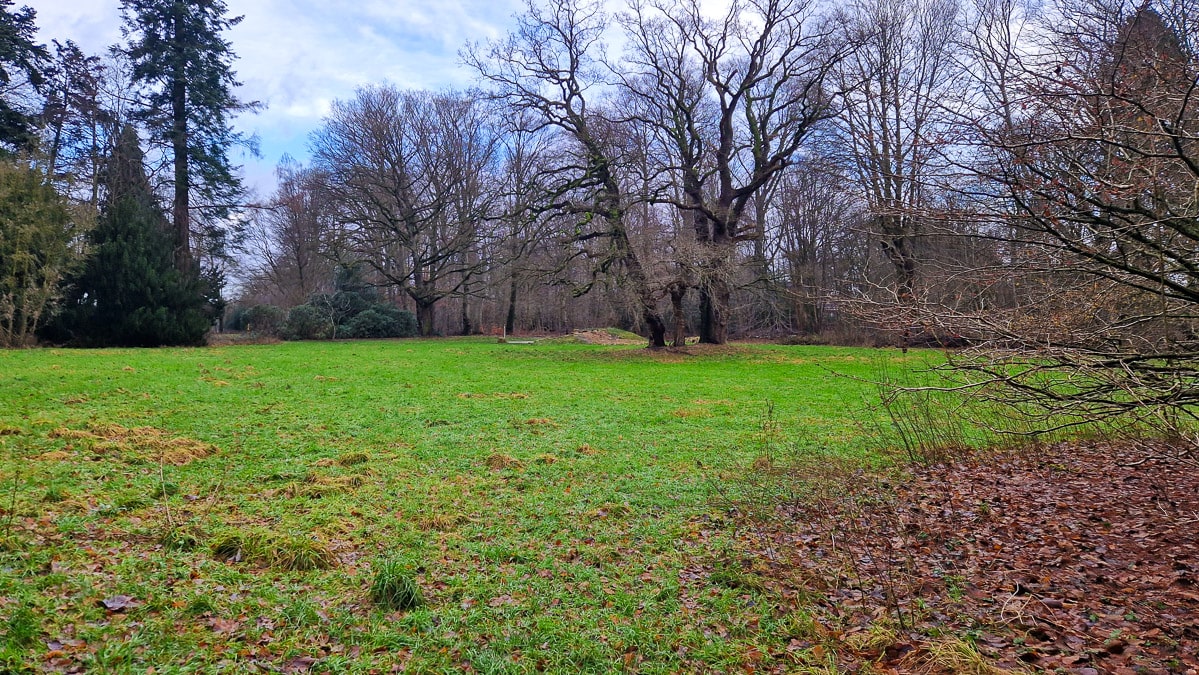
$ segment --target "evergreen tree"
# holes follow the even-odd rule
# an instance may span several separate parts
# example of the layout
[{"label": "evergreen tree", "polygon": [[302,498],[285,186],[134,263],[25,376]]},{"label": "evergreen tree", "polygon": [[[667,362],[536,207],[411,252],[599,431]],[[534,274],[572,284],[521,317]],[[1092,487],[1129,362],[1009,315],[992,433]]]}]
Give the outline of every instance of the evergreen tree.
[{"label": "evergreen tree", "polygon": [[66,199],[47,183],[41,172],[24,164],[0,160],[0,347],[18,347],[27,345],[55,298],[64,274],[77,262],[76,243],[79,233],[79,224]]},{"label": "evergreen tree", "polygon": [[173,262],[171,228],[151,189],[145,170],[137,132],[131,127],[124,128],[106,168],[106,199],[97,227],[89,233],[90,254],[80,275],[74,279],[59,319],[45,335],[81,346],[146,346],[202,344],[213,319],[207,284],[195,269],[179,270]]},{"label": "evergreen tree", "polygon": [[248,141],[230,127],[229,114],[254,108],[256,104],[242,103],[232,92],[239,84],[231,67],[235,55],[221,33],[238,24],[242,17],[226,18],[227,8],[223,0],[122,0],[125,35],[131,40],[126,50],[134,64],[133,79],[149,87],[149,106],[143,116],[150,129],[169,145],[173,163],[174,201],[172,215],[175,240],[175,262],[181,270],[193,265],[190,212],[192,192],[210,207],[212,216],[220,217],[245,190],[227,155],[228,148]]},{"label": "evergreen tree", "polygon": [[0,0],[0,142],[9,149],[25,149],[33,145],[35,136],[33,132],[35,117],[30,110],[21,109],[31,107],[30,103],[19,99],[36,93],[43,80],[42,70],[49,56],[45,46],[33,42],[37,29],[35,23],[36,11],[26,6],[14,11],[11,0]]}]

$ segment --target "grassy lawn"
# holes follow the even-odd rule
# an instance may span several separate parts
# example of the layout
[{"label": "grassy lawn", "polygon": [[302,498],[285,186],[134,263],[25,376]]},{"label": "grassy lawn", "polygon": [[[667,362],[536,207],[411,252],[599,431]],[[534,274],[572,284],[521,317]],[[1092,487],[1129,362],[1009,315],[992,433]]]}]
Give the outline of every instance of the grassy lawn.
[{"label": "grassy lawn", "polygon": [[[833,348],[753,346],[707,354],[654,356],[641,349],[564,344],[504,345],[482,339],[284,344],[200,349],[0,351],[0,669],[85,669],[89,672],[246,672],[256,667],[296,672],[446,671],[521,672],[732,670],[788,645],[798,618],[751,587],[694,572],[728,547],[729,527],[713,488],[740,475],[764,452],[763,422],[770,403],[780,444],[862,454],[870,386],[832,373],[869,377],[879,357],[919,364],[927,355]],[[408,611],[383,609],[371,601],[371,584],[384,562],[415,577],[425,603]]]}]

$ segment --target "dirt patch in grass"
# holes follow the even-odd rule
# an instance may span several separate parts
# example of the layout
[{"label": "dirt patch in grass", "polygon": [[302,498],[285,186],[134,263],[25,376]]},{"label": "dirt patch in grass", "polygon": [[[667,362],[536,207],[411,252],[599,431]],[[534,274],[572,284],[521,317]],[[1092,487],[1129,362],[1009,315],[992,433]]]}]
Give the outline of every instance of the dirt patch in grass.
[{"label": "dirt patch in grass", "polygon": [[[983,668],[1026,669],[1086,674],[1135,672],[1192,673],[1199,669],[1199,486],[1194,465],[1163,448],[1153,451],[1096,442],[1059,445],[1021,454],[990,455],[951,465],[916,470],[903,480],[858,473],[817,498],[781,508],[768,523],[757,523],[741,542],[754,561],[754,571],[771,590],[814,615],[818,625],[796,644],[801,648],[821,646],[836,656],[840,668],[855,670],[872,663],[906,671],[958,672],[976,654]],[[856,634],[893,635],[867,649],[849,639]]]},{"label": "dirt patch in grass", "polygon": [[127,428],[117,424],[95,423],[84,429],[57,428],[49,434],[50,438],[68,440],[67,450],[78,446],[99,455],[114,454],[128,461],[141,462],[159,462],[179,466],[213,455],[218,451],[216,446],[193,439],[176,436],[167,431],[153,427],[143,427]]}]

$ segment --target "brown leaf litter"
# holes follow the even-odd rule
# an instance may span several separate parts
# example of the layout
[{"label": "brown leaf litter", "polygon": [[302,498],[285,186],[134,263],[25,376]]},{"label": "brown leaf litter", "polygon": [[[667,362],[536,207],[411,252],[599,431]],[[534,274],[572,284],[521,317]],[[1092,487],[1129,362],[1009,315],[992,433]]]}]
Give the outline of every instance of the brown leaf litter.
[{"label": "brown leaf litter", "polygon": [[[799,647],[825,646],[835,653],[839,669],[850,672],[963,672],[962,659],[943,659],[946,635],[982,662],[968,669],[1080,673],[1199,673],[1199,474],[1193,461],[1166,448],[1094,442],[1057,445],[1020,453],[986,454],[952,464],[917,469],[898,479],[861,472],[846,477],[837,489],[779,509],[768,523],[755,523],[742,538],[755,575],[788,605],[814,612],[819,630]],[[893,636],[885,641],[850,640],[865,633]],[[786,653],[775,654],[781,669]]]}]

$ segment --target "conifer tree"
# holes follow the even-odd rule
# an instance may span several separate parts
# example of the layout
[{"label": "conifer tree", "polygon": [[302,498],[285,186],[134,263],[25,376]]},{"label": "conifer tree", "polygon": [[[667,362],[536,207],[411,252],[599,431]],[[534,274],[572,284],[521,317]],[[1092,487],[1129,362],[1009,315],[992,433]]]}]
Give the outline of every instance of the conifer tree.
[{"label": "conifer tree", "polygon": [[195,269],[180,270],[174,265],[171,227],[153,193],[144,168],[143,157],[136,131],[128,125],[122,132],[106,168],[106,197],[98,224],[87,236],[91,251],[79,276],[74,279],[60,317],[46,336],[81,346],[132,346],[201,345],[213,320],[206,284]]},{"label": "conifer tree", "polygon": [[130,42],[125,50],[134,64],[133,79],[148,88],[148,107],[141,115],[152,133],[168,144],[173,166],[174,203],[172,209],[176,264],[181,270],[193,265],[191,216],[193,192],[205,203],[214,217],[220,217],[243,192],[242,182],[228,158],[228,149],[235,144],[249,145],[249,141],[230,127],[230,114],[255,108],[257,104],[240,102],[232,91],[239,85],[231,65],[236,56],[222,34],[240,22],[241,17],[228,18],[224,0],[123,0],[124,31]]}]

